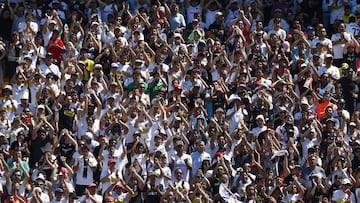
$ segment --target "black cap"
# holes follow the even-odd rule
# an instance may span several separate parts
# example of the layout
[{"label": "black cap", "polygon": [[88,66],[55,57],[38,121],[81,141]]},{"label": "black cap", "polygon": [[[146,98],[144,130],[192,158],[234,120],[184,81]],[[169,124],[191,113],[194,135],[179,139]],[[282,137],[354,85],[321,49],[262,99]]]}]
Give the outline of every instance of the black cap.
[{"label": "black cap", "polygon": [[340,99],[339,99],[338,103],[341,104],[345,104],[345,100],[342,98]]},{"label": "black cap", "polygon": [[82,48],[81,47],[80,52],[84,52],[88,53],[90,51],[86,48]]}]

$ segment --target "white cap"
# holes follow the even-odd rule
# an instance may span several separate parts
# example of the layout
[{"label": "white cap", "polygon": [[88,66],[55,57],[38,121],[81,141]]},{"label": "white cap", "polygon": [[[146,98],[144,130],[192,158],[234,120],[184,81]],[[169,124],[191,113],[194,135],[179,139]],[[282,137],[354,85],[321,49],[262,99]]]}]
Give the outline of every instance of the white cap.
[{"label": "white cap", "polygon": [[21,96],[20,99],[29,99],[29,95],[28,91],[24,91]]},{"label": "white cap", "polygon": [[30,54],[26,54],[25,56],[24,54],[24,59],[31,59],[32,61],[32,56]]},{"label": "white cap", "polygon": [[348,185],[348,184],[352,185],[351,182],[348,178],[344,178],[342,181],[342,185]]},{"label": "white cap", "polygon": [[118,67],[118,64],[117,63],[113,63],[112,62],[111,67]]},{"label": "white cap", "polygon": [[255,117],[257,118],[254,120],[262,119],[260,120],[265,121],[265,119],[263,115],[261,114]]},{"label": "white cap", "polygon": [[13,90],[12,86],[11,85],[7,85],[2,89],[7,89],[11,91]]},{"label": "white cap", "polygon": [[326,53],[325,58],[333,58],[333,55],[331,54],[327,54]]},{"label": "white cap", "polygon": [[166,134],[166,132],[164,128],[161,128],[159,132],[161,134],[167,135]]},{"label": "white cap", "polygon": [[309,105],[308,101],[306,97],[303,97],[301,100],[301,104],[304,104]]},{"label": "white cap", "polygon": [[90,132],[86,132],[84,136],[85,138],[89,140],[93,139],[93,134]]},{"label": "white cap", "polygon": [[228,101],[229,99],[229,103],[231,103],[236,100],[237,100],[241,101],[240,97],[238,95],[234,94],[233,94],[229,97]]},{"label": "white cap", "polygon": [[143,60],[137,59],[136,58],[135,63],[142,63],[143,65],[144,61]]},{"label": "white cap", "polygon": [[182,37],[180,33],[174,33],[174,38],[179,37],[181,38]]},{"label": "white cap", "polygon": [[216,17],[221,16],[224,14],[221,12],[217,12],[216,15]]},{"label": "white cap", "polygon": [[44,175],[41,173],[39,173],[35,180],[41,180],[45,181],[46,180]]},{"label": "white cap", "polygon": [[357,126],[355,122],[350,122],[349,125],[350,126],[356,127]]},{"label": "white cap", "polygon": [[121,33],[125,33],[127,30],[128,29],[124,26],[120,26],[120,31]]},{"label": "white cap", "polygon": [[92,27],[94,25],[99,25],[99,23],[97,22],[92,22],[90,27]]},{"label": "white cap", "polygon": [[100,64],[95,64],[94,68],[102,68],[102,65]]},{"label": "white cap", "polygon": [[58,23],[54,20],[49,20],[49,24],[56,24]]},{"label": "white cap", "polygon": [[45,106],[41,104],[37,106],[37,109],[45,109]]}]

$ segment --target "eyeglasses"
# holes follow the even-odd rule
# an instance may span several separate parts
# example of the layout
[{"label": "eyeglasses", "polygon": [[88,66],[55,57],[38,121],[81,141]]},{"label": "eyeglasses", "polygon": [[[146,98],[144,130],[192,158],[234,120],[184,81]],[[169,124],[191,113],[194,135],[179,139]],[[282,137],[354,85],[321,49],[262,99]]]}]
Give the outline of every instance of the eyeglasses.
[{"label": "eyeglasses", "polygon": [[182,172],[177,172],[175,173],[179,175],[180,173],[180,175],[184,173]]}]

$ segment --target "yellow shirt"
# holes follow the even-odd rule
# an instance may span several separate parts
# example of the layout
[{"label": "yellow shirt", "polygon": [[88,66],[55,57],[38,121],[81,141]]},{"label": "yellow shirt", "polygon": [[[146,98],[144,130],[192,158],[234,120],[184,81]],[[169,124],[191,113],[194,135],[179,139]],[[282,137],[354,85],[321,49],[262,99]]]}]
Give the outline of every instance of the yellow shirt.
[{"label": "yellow shirt", "polygon": [[84,78],[85,80],[89,80],[90,76],[91,73],[93,72],[95,63],[94,61],[90,59],[87,59],[82,61],[86,64],[84,71]]}]

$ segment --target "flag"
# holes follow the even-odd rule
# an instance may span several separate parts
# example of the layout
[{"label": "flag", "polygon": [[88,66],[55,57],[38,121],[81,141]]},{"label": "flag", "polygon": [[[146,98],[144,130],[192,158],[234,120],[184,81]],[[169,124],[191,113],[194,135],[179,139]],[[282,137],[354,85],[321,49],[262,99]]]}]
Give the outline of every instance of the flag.
[{"label": "flag", "polygon": [[223,202],[240,203],[242,202],[238,200],[235,194],[234,194],[229,190],[225,184],[221,183],[219,187],[219,193],[220,197],[225,201]]}]

